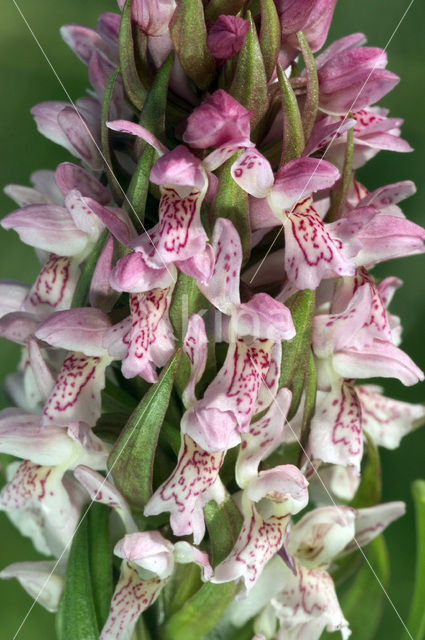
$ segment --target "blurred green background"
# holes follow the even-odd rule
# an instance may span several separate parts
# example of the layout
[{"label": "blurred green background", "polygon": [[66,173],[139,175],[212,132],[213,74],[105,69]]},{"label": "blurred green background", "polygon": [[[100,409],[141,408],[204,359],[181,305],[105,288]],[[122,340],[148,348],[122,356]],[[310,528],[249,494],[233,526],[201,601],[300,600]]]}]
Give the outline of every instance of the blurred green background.
[{"label": "blurred green background", "polygon": [[[0,141],[0,185],[10,183],[27,184],[32,171],[41,168],[54,169],[58,163],[68,158],[66,152],[40,136],[29,113],[30,106],[45,100],[66,100],[63,90],[29,31],[12,0],[3,0],[0,24],[0,74],[2,85]],[[425,100],[425,39],[423,35],[425,20],[425,2],[416,0],[388,46],[389,68],[401,76],[403,81],[381,103],[391,109],[391,115],[405,118],[403,135],[416,150],[411,154],[381,153],[362,170],[360,177],[369,189],[404,179],[414,179],[419,193],[402,205],[406,215],[420,225],[425,225],[425,186],[424,182],[425,146],[424,104]],[[425,476],[425,428],[407,437],[396,452],[382,451],[384,474],[384,500],[406,500],[408,509],[407,516],[391,526],[386,536],[391,557],[391,579],[389,594],[402,619],[406,620],[414,576],[414,523],[409,487],[413,479]],[[98,0],[18,0],[19,6],[70,95],[75,99],[84,93],[88,85],[86,69],[64,45],[58,31],[61,24],[76,23],[94,26],[99,12],[117,10],[114,1]],[[379,266],[379,275],[396,275],[404,280],[404,286],[397,294],[391,308],[392,312],[401,315],[404,328],[403,348],[425,371],[425,347],[423,338],[425,326],[425,256],[417,256]],[[385,47],[409,4],[408,0],[338,0],[329,40],[357,31],[365,32],[371,45]],[[0,231],[0,276],[30,282],[37,272],[37,263],[32,250],[19,242],[15,233]],[[15,581],[0,583],[0,640],[12,640],[32,602]],[[30,543],[19,535],[4,515],[0,513],[0,570],[11,562],[38,559]],[[54,639],[54,619],[36,604],[19,632],[19,640]],[[391,381],[384,385],[391,396],[413,402],[425,402],[425,383],[406,389],[399,383]],[[399,638],[403,629],[388,601],[376,640]],[[0,374],[2,378],[17,365],[19,349],[1,339]],[[0,193],[0,216],[14,209],[10,200]]]}]

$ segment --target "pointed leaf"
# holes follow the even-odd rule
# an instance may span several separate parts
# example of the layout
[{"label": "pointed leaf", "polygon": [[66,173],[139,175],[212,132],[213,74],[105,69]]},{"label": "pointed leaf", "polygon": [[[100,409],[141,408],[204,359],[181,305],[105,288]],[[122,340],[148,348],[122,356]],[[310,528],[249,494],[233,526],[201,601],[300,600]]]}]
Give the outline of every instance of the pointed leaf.
[{"label": "pointed leaf", "polygon": [[86,260],[84,266],[81,270],[81,274],[76,287],[71,304],[71,308],[78,308],[88,306],[89,292],[92,278],[99,258],[108,237],[108,231],[106,228],[98,239],[90,254]]},{"label": "pointed leaf", "polygon": [[112,595],[112,552],[109,535],[109,508],[100,503],[92,503],[87,515],[88,523],[89,559],[94,605],[99,629],[101,629],[106,621],[109,613],[109,608]]},{"label": "pointed leaf", "polygon": [[349,129],[346,133],[346,145],[344,163],[341,177],[338,189],[334,196],[331,207],[326,217],[326,222],[332,222],[340,218],[344,210],[348,192],[352,178],[352,172],[354,152],[354,136],[353,129]]},{"label": "pointed leaf", "polygon": [[248,10],[246,18],[250,20],[250,29],[247,35],[243,46],[239,54],[235,73],[230,90],[231,95],[246,108],[251,110],[253,114],[251,120],[251,130],[255,129],[261,119],[267,110],[268,106],[267,78],[255,24]]},{"label": "pointed leaf", "polygon": [[59,640],[97,640],[99,631],[93,595],[90,570],[89,521],[85,511],[74,536],[67,565],[67,570],[64,589],[59,608],[57,620],[57,628]]},{"label": "pointed leaf", "polygon": [[120,65],[124,86],[127,96],[136,109],[140,110],[142,109],[146,93],[138,74],[134,54],[135,47],[134,46],[131,17],[133,0],[127,0],[122,15],[119,34],[119,47]]},{"label": "pointed leaf", "polygon": [[416,480],[412,485],[412,492],[415,506],[416,522],[416,559],[415,582],[414,590],[407,625],[411,635],[403,634],[402,640],[407,640],[413,636],[417,640],[423,640],[425,636],[425,611],[424,607],[425,597],[425,480]]},{"label": "pointed leaf", "polygon": [[302,120],[305,142],[309,139],[316,119],[318,107],[319,95],[319,85],[316,65],[314,56],[305,37],[300,30],[297,34],[299,45],[303,56],[307,83],[306,84],[306,97],[302,115]]},{"label": "pointed leaf", "polygon": [[235,161],[244,151],[240,152],[231,157],[222,168],[218,190],[213,209],[213,220],[222,217],[228,219],[233,223],[240,237],[243,253],[243,264],[246,264],[249,258],[251,247],[251,233],[248,195],[246,191],[240,187],[232,177],[231,172],[231,168]]},{"label": "pointed leaf", "polygon": [[[163,640],[202,640],[209,631],[217,624],[228,605],[233,600],[237,585],[233,582],[221,584],[206,583],[186,602],[182,609],[169,619],[164,626]],[[210,536],[214,558],[214,564],[225,558],[231,550],[237,538],[243,520],[229,497],[220,507],[213,501],[209,502],[204,509],[206,522]]]},{"label": "pointed leaf", "polygon": [[260,44],[267,80],[270,80],[275,68],[280,48],[281,34],[280,23],[275,4],[272,0],[261,0],[261,17]]},{"label": "pointed leaf", "polygon": [[178,364],[182,352],[178,350],[161,372],[158,382],[151,387],[134,411],[109,456],[108,465],[117,486],[129,504],[142,510],[152,494],[152,478],[155,453],[159,434],[168,405]]},{"label": "pointed leaf", "polygon": [[115,87],[120,71],[118,67],[112,74],[109,79],[103,95],[101,114],[101,138],[102,152],[104,160],[105,170],[108,180],[109,186],[113,195],[113,198],[118,205],[121,205],[124,196],[124,192],[114,172],[113,165],[113,158],[109,139],[110,131],[106,124],[110,119],[110,105]]},{"label": "pointed leaf", "polygon": [[202,0],[180,0],[170,25],[171,38],[183,69],[192,81],[202,89],[207,89],[210,85],[215,73],[215,63],[206,43],[207,32],[205,24]]},{"label": "pointed leaf", "polygon": [[382,485],[382,475],[379,451],[372,439],[364,431],[364,435],[367,441],[367,461],[362,473],[362,479],[350,506],[357,508],[369,507],[377,504],[381,501]]},{"label": "pointed leaf", "polygon": [[307,444],[310,430],[310,424],[314,414],[315,409],[317,386],[317,378],[315,361],[311,347],[308,356],[305,379],[305,393],[303,413],[301,432],[300,440],[303,448],[305,448]]},{"label": "pointed leaf", "polygon": [[293,322],[295,327],[296,333],[295,337],[291,340],[282,342],[282,361],[279,385],[279,388],[284,387],[289,388],[292,392],[292,402],[288,417],[289,421],[294,415],[299,405],[303,388],[310,346],[310,339],[311,325],[315,303],[315,292],[311,290],[307,289],[296,294],[286,303],[291,312]]},{"label": "pointed leaf", "polygon": [[304,135],[301,117],[296,97],[289,80],[279,64],[276,67],[282,97],[283,119],[283,151],[281,161],[281,165],[295,158],[301,156],[305,145]]},{"label": "pointed leaf", "polygon": [[[169,77],[173,61],[173,56],[171,53],[157,73],[153,84],[146,97],[140,119],[140,123],[162,142],[166,143],[165,128],[165,113],[167,102],[167,98]],[[149,178],[151,169],[158,156],[153,147],[148,144],[144,144],[137,168],[132,178],[127,195],[129,200],[127,209],[136,228],[139,232],[143,231],[140,224],[144,222],[146,202],[149,188]]]}]

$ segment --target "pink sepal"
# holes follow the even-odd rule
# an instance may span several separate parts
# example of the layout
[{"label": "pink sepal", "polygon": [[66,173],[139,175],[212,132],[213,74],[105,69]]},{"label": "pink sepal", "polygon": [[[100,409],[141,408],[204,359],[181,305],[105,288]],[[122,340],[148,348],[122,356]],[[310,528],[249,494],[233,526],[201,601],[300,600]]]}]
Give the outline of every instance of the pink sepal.
[{"label": "pink sepal", "polygon": [[59,164],[55,172],[55,180],[56,184],[64,196],[70,191],[75,189],[79,191],[83,196],[92,198],[101,204],[105,205],[111,202],[112,198],[110,191],[98,180],[90,173],[82,167],[69,162],[64,162]]},{"label": "pink sepal", "polygon": [[385,260],[412,255],[424,252],[425,230],[421,227],[410,221],[398,216],[386,215],[382,213],[375,216],[369,224],[359,233],[358,237],[362,244],[362,248],[355,260],[357,265],[371,266]]},{"label": "pink sepal", "polygon": [[180,145],[164,154],[157,160],[152,169],[150,175],[150,180],[155,184],[162,186],[188,187],[196,189],[200,191],[204,189],[206,180],[206,176],[200,160],[195,156],[184,145]]},{"label": "pink sepal", "polygon": [[[146,35],[157,37],[167,31],[176,6],[175,0],[134,0],[132,7],[132,18]],[[125,0],[118,0],[118,5],[122,11],[125,4]]]},{"label": "pink sepal", "polygon": [[[195,108],[187,120],[183,140],[193,148],[204,149],[211,147],[217,148],[223,145],[230,145],[241,142],[251,144],[249,140],[251,112],[244,107],[229,94],[221,89],[219,89],[209,96],[200,106]],[[231,16],[221,16],[224,20],[239,21],[250,27],[247,21]]]},{"label": "pink sepal", "polygon": [[114,207],[105,207],[95,200],[89,197],[85,197],[80,200],[94,214],[120,243],[126,246],[129,244],[132,239],[136,237],[136,232],[132,223],[127,213],[123,210]]},{"label": "pink sepal", "polygon": [[91,131],[90,125],[82,113],[82,110],[78,110],[72,106],[67,106],[57,114],[58,125],[67,137],[70,142],[72,149],[72,153],[83,160],[89,167],[95,171],[100,171],[103,167],[103,162],[97,140],[94,136],[95,130]]},{"label": "pink sepal", "polygon": [[30,288],[29,285],[15,281],[2,279],[0,282],[0,318],[10,313],[13,313],[21,310],[21,306],[28,294]]},{"label": "pink sepal", "polygon": [[106,123],[109,129],[118,132],[125,133],[139,137],[149,144],[162,155],[168,152],[168,149],[148,130],[140,125],[131,122],[126,120],[114,120]]},{"label": "pink sepal", "polygon": [[84,64],[88,65],[94,52],[98,50],[102,51],[106,55],[110,54],[109,48],[105,44],[103,39],[100,34],[93,29],[81,25],[73,24],[63,25],[60,29],[60,33],[64,41]]},{"label": "pink sepal", "polygon": [[395,520],[403,516],[406,510],[406,506],[404,502],[391,502],[377,505],[369,508],[359,509],[357,511],[355,522],[355,534],[354,539],[344,548],[345,552],[357,549],[360,546],[364,546],[380,534],[390,524]]},{"label": "pink sepal", "polygon": [[327,156],[332,154],[332,152],[336,143],[343,135],[347,130],[352,129],[355,125],[357,121],[353,118],[347,118],[342,121],[335,122],[329,117],[325,117],[318,120],[315,123],[310,137],[303,151],[303,156],[308,156],[323,148],[327,148]]},{"label": "pink sepal", "polygon": [[90,307],[55,312],[37,328],[36,337],[52,346],[83,353],[87,356],[105,356],[105,348],[101,345],[105,334],[111,327],[111,323],[107,315],[99,309]]},{"label": "pink sepal", "polygon": [[399,77],[390,71],[384,70],[388,60],[385,52],[381,49],[369,47],[346,48],[319,67],[318,72],[320,94],[319,105],[325,112],[344,115],[350,111],[356,112],[378,101],[392,89],[399,81]]},{"label": "pink sepal", "polygon": [[110,283],[113,289],[117,291],[126,291],[130,293],[139,293],[158,288],[164,289],[172,285],[175,280],[174,278],[175,270],[171,265],[167,268],[153,268],[147,265],[141,253],[133,250],[132,252],[119,259],[115,266],[111,272]]},{"label": "pink sepal", "polygon": [[329,162],[319,159],[304,157],[306,158],[296,158],[283,165],[277,172],[273,188],[269,197],[270,206],[275,210],[288,210],[305,197],[317,191],[327,189],[333,186],[340,176],[340,173],[336,167]]},{"label": "pink sepal", "polygon": [[106,478],[91,468],[80,463],[74,470],[74,477],[79,481],[89,494],[90,500],[100,502],[114,509],[122,520],[126,533],[132,533],[138,530],[134,521],[129,508],[123,497],[116,487],[109,482]]},{"label": "pink sepal", "polygon": [[4,229],[15,229],[23,243],[63,256],[72,256],[80,253],[87,246],[87,235],[76,226],[69,212],[63,207],[55,205],[30,205],[21,209],[19,209],[7,215],[2,219],[1,224]]},{"label": "pink sepal", "polygon": [[110,282],[110,277],[112,270],[112,265],[114,254],[114,240],[110,234],[100,255],[95,268],[90,285],[89,296],[89,300],[92,307],[96,307],[106,313],[110,312],[119,297],[119,293],[112,289]]},{"label": "pink sepal", "polygon": [[298,0],[296,3],[289,0],[276,0],[276,6],[280,20],[282,35],[284,39],[284,43],[292,46],[296,49],[300,49],[296,34],[299,30],[302,30],[313,52],[319,50],[325,42],[332,18],[336,0]]},{"label": "pink sepal", "polygon": [[38,561],[36,562],[19,562],[9,565],[0,572],[0,579],[9,579],[16,578],[20,584],[28,594],[49,612],[56,612],[58,609],[63,589],[64,581],[54,561]]},{"label": "pink sepal", "polygon": [[384,389],[373,385],[363,385],[356,388],[362,411],[362,427],[373,439],[376,444],[393,450],[398,447],[402,438],[423,423],[425,419],[425,405],[408,403],[388,398],[382,395]]},{"label": "pink sepal", "polygon": [[0,337],[5,338],[10,341],[25,345],[33,334],[38,324],[39,320],[35,315],[24,312],[14,312],[3,316],[0,320]]},{"label": "pink sepal", "polygon": [[232,412],[203,405],[201,400],[199,406],[195,406],[189,409],[183,416],[181,423],[182,432],[186,434],[204,450],[210,452],[225,451],[239,444],[240,438],[237,422]]},{"label": "pink sepal", "polygon": [[33,188],[14,184],[9,184],[4,187],[3,192],[17,204],[22,208],[29,205],[38,204],[55,204],[48,196]]}]

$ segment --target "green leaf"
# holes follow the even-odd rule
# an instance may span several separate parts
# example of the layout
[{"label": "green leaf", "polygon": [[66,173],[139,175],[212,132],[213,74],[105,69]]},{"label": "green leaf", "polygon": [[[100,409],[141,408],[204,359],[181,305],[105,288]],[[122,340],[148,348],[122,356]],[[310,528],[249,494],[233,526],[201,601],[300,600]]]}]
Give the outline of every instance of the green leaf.
[{"label": "green leaf", "polygon": [[171,577],[163,589],[162,594],[166,619],[170,617],[180,610],[186,603],[202,585],[199,567],[194,563],[188,564],[177,564]]},{"label": "green leaf", "polygon": [[297,37],[303,57],[304,61],[307,82],[306,87],[306,97],[302,114],[302,121],[305,141],[309,139],[316,119],[319,99],[319,87],[317,71],[315,59],[306,39],[302,32],[298,31]]},{"label": "green leaf", "polygon": [[206,43],[207,32],[205,24],[202,0],[180,0],[170,25],[170,32],[173,43],[183,69],[192,81],[199,87],[204,90],[208,89],[214,77],[216,68],[214,59],[209,50]]},{"label": "green leaf", "polygon": [[233,223],[240,237],[243,251],[243,264],[246,264],[249,258],[251,247],[251,233],[248,194],[238,185],[232,177],[230,171],[233,164],[237,158],[241,155],[242,150],[229,159],[222,168],[221,172],[219,185],[215,201],[213,207],[213,219],[215,220],[219,217],[227,218]]},{"label": "green leaf", "polygon": [[57,622],[57,627],[59,640],[97,640],[99,632],[91,581],[90,566],[89,521],[85,511],[74,535],[67,566],[67,570],[64,589],[59,608]]},{"label": "green leaf", "polygon": [[314,414],[316,401],[317,383],[317,378],[316,367],[313,353],[310,348],[308,355],[305,379],[305,395],[300,439],[303,450],[306,448],[310,431],[310,424]]},{"label": "green leaf", "polygon": [[412,485],[412,493],[415,505],[416,525],[416,559],[415,582],[414,590],[407,625],[411,635],[404,633],[401,640],[407,640],[412,637],[416,640],[423,640],[425,636],[425,609],[424,605],[425,599],[425,480],[415,480]]},{"label": "green leaf", "polygon": [[267,80],[270,80],[275,68],[280,48],[281,38],[281,32],[279,19],[275,4],[272,0],[261,0],[261,18],[260,41],[260,46],[262,53]]},{"label": "green leaf", "polygon": [[381,501],[382,485],[382,475],[379,451],[371,437],[365,431],[364,433],[367,443],[367,461],[362,472],[361,482],[350,505],[355,508],[363,508],[372,506],[377,504]]},{"label": "green leaf", "polygon": [[204,506],[204,512],[206,524],[209,533],[211,545],[211,562],[214,567],[225,559],[231,551],[238,536],[242,525],[242,518],[238,510],[231,499],[228,496],[220,506],[213,499]]},{"label": "green leaf", "polygon": [[[233,582],[220,584],[205,583],[190,599],[185,602],[184,606],[165,623],[163,633],[163,640],[201,640],[210,632],[219,621],[229,603],[233,600],[237,585]],[[213,501],[209,502],[204,509],[205,517],[212,547],[213,565],[217,564],[230,553],[238,536],[242,521],[241,515],[228,497],[225,502],[219,506]]]},{"label": "green leaf", "polygon": [[337,191],[333,199],[332,204],[326,217],[326,222],[331,222],[337,220],[342,215],[346,201],[347,195],[352,178],[353,161],[354,151],[354,136],[353,129],[349,129],[346,134],[347,137],[344,163],[339,186]]},{"label": "green leaf", "polygon": [[153,84],[146,97],[140,119],[140,123],[152,133],[161,141],[166,145],[165,126],[165,116],[167,104],[167,97],[170,74],[174,58],[174,53],[170,53],[156,74]]},{"label": "green leaf", "polygon": [[[389,564],[387,548],[383,536],[379,536],[370,543],[365,551],[366,557],[371,566],[363,559],[362,565],[356,576],[352,585],[340,599],[341,608],[350,625],[352,637],[358,640],[373,640],[376,636],[376,631],[381,617],[385,595],[382,587],[387,588],[389,580]],[[321,640],[327,639],[334,640],[335,634],[326,633],[321,636]]]},{"label": "green leaf", "polygon": [[99,629],[103,628],[109,613],[109,609],[112,596],[112,552],[109,534],[109,508],[101,503],[91,503],[87,516],[88,524],[89,560],[94,605]]},{"label": "green leaf", "polygon": [[267,78],[255,24],[248,10],[247,17],[250,22],[250,29],[238,57],[235,73],[230,89],[230,94],[245,107],[251,110],[253,114],[251,118],[251,131],[256,127],[267,110],[268,106]]},{"label": "green leaf", "polygon": [[131,415],[128,422],[112,450],[108,460],[108,466],[118,488],[131,506],[142,510],[152,494],[152,478],[155,453],[159,434],[168,405],[176,372],[182,351],[178,350],[163,369],[157,383],[152,386]]},{"label": "green leaf", "polygon": [[281,92],[283,113],[283,149],[281,165],[296,157],[300,157],[304,149],[305,143],[302,121],[296,97],[289,80],[278,63],[276,67]]},{"label": "green leaf", "polygon": [[205,12],[205,17],[207,21],[211,22],[216,20],[221,14],[232,15],[236,15],[243,7],[246,3],[246,0],[210,0],[206,7]]},{"label": "green leaf", "polygon": [[[165,113],[166,109],[169,78],[173,60],[173,54],[170,54],[159,70],[153,84],[146,97],[140,119],[140,123],[164,143],[166,143],[165,128]],[[127,194],[128,201],[126,208],[136,228],[140,233],[143,229],[143,224],[145,216],[146,201],[148,196],[150,171],[158,156],[157,151],[147,143],[143,143],[143,149],[136,170],[133,174]]]},{"label": "green leaf", "polygon": [[71,308],[78,308],[88,306],[89,293],[91,282],[98,260],[106,242],[109,233],[106,228],[99,237],[96,243],[84,264],[72,299]]},{"label": "green leaf", "polygon": [[118,68],[111,74],[104,92],[101,111],[101,140],[102,152],[104,160],[104,166],[110,188],[114,199],[117,204],[121,205],[123,201],[125,193],[120,184],[114,172],[113,158],[110,143],[110,137],[111,133],[106,124],[109,120],[110,106],[116,83],[121,70]]},{"label": "green leaf", "polygon": [[128,98],[136,109],[140,111],[142,109],[146,93],[138,74],[134,54],[135,49],[133,37],[131,14],[133,0],[127,0],[122,15],[119,33],[119,48],[120,66],[125,90]]},{"label": "green leaf", "polygon": [[288,308],[290,309],[296,332],[295,337],[291,340],[282,342],[282,362],[279,385],[279,388],[285,387],[291,389],[293,396],[290,411],[288,415],[288,420],[295,414],[300,402],[302,391],[304,387],[304,383],[310,350],[310,339],[311,325],[315,304],[315,292],[311,290],[307,289],[294,294],[287,303]]}]

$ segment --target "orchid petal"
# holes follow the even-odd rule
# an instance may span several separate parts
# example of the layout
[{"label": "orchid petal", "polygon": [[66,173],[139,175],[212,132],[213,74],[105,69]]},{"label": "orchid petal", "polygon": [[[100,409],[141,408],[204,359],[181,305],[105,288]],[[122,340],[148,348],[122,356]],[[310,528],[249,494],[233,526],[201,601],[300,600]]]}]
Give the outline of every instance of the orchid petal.
[{"label": "orchid petal", "polygon": [[319,159],[305,157],[303,158],[296,158],[283,165],[277,172],[274,185],[270,194],[269,199],[270,204],[274,210],[286,210],[290,208],[306,196],[321,190],[331,188],[341,175],[338,170],[332,163]]},{"label": "orchid petal", "polygon": [[84,465],[78,465],[74,471],[74,475],[87,491],[92,501],[100,502],[114,509],[122,520],[125,530],[129,533],[137,531],[137,527],[134,521],[128,506],[120,492],[103,476],[92,469]]},{"label": "orchid petal", "polygon": [[350,384],[344,383],[338,388],[328,392],[318,391],[318,397],[315,412],[312,420],[308,445],[309,454],[312,459],[334,464],[353,466],[359,473],[363,450],[362,423],[362,412],[355,388]]},{"label": "orchid petal", "polygon": [[372,385],[356,386],[361,408],[363,428],[372,438],[376,444],[393,450],[398,447],[401,439],[425,419],[425,405],[408,403],[384,397],[381,388]]},{"label": "orchid petal", "polygon": [[149,144],[162,155],[168,152],[168,149],[147,129],[137,124],[124,120],[114,120],[106,123],[109,129],[115,131],[137,136]]},{"label": "orchid petal", "polygon": [[80,270],[77,259],[51,254],[48,258],[40,272],[34,284],[29,292],[21,308],[36,315],[41,319],[48,317],[53,312],[63,310],[70,308],[77,283],[80,276]]},{"label": "orchid petal", "polygon": [[119,293],[112,289],[110,282],[110,278],[112,270],[112,265],[114,254],[114,242],[112,236],[109,235],[96,264],[90,285],[89,296],[89,301],[92,307],[96,307],[106,313],[110,312],[119,297]]},{"label": "orchid petal", "polygon": [[257,475],[260,461],[268,457],[273,451],[283,441],[283,434],[286,424],[286,416],[290,406],[292,394],[288,389],[283,388],[278,393],[270,408],[265,416],[250,426],[249,432],[243,434],[241,440],[242,440],[236,464],[235,473],[237,483],[241,488],[245,488],[251,479]]},{"label": "orchid petal", "polygon": [[99,146],[93,135],[88,122],[83,114],[83,110],[77,110],[74,106],[67,106],[58,113],[57,118],[58,123],[61,128],[70,142],[71,146],[71,153],[85,161],[90,168],[96,171],[103,169],[103,161],[100,152]]},{"label": "orchid petal", "polygon": [[295,336],[295,330],[289,309],[283,304],[265,293],[257,293],[246,303],[239,305],[236,311],[232,314],[231,325],[235,333],[240,336],[251,336],[278,341],[285,340],[289,340]]},{"label": "orchid petal", "polygon": [[208,339],[205,328],[205,324],[200,315],[193,314],[189,319],[186,333],[183,344],[183,350],[190,362],[191,369],[189,379],[183,392],[182,396],[183,402],[186,408],[192,405],[196,402],[195,388],[201,377],[205,369],[208,353]]},{"label": "orchid petal", "polygon": [[270,164],[266,158],[255,149],[247,149],[233,164],[231,168],[231,174],[236,183],[246,192],[257,198],[264,198],[269,194],[274,182],[274,175]]},{"label": "orchid petal", "polygon": [[155,574],[162,580],[167,579],[171,574],[174,568],[173,545],[157,531],[145,531],[127,534],[115,545],[114,554],[125,560],[136,564],[144,570]]},{"label": "orchid petal", "polygon": [[90,173],[82,167],[69,162],[64,162],[59,164],[55,172],[55,182],[64,196],[71,190],[78,190],[82,196],[93,198],[97,202],[105,205],[111,202],[112,198],[110,191],[98,180]]},{"label": "orchid petal", "polygon": [[8,566],[0,572],[0,578],[5,580],[16,578],[27,593],[49,612],[56,612],[58,609],[63,589],[64,581],[62,577],[55,572],[57,564],[53,561],[39,561],[37,562],[20,562],[14,563]]},{"label": "orchid petal", "polygon": [[358,510],[355,521],[355,539],[345,547],[345,551],[349,551],[366,545],[383,531],[390,524],[395,520],[403,516],[406,510],[406,506],[404,502],[390,502]]},{"label": "orchid petal", "polygon": [[89,356],[95,356],[97,357],[105,355],[105,350],[102,345],[103,338],[106,332],[111,328],[111,323],[107,315],[99,309],[88,307],[55,312],[40,325],[36,332],[36,337],[54,347],[60,347],[72,351],[77,351]]},{"label": "orchid petal", "polygon": [[105,369],[110,364],[110,360],[107,356],[101,357],[93,357],[71,352],[64,361],[54,388],[45,405],[42,416],[42,426],[56,425],[65,427],[74,422],[85,422],[91,426],[95,425],[101,413],[101,392],[105,384]]},{"label": "orchid petal", "polygon": [[111,207],[106,207],[90,197],[85,197],[81,199],[82,204],[88,208],[103,224],[120,243],[127,246],[136,235],[136,232],[127,213],[120,209]]},{"label": "orchid petal", "polygon": [[0,282],[0,318],[10,313],[20,311],[23,302],[28,294],[30,288],[29,285],[15,281],[2,279]]},{"label": "orchid petal", "polygon": [[240,270],[242,259],[242,247],[239,235],[231,221],[224,218],[218,218],[214,226],[212,241],[212,245],[214,257],[214,268],[211,277],[206,285],[199,284],[201,291],[210,302],[223,313],[230,315],[235,308],[240,304],[239,286],[240,274]]},{"label": "orchid petal", "polygon": [[109,615],[99,637],[99,640],[131,640],[135,626],[140,615],[146,609],[154,602],[163,586],[165,582],[159,578],[153,578],[149,580],[142,580],[139,576],[137,570],[129,562],[123,562],[121,566],[121,573],[112,598]]},{"label": "orchid petal", "polygon": [[171,476],[158,488],[145,507],[144,512],[146,516],[157,515],[165,511],[170,511],[170,524],[175,536],[189,535],[193,533],[194,543],[199,544],[203,539],[205,532],[205,525],[203,513],[203,494],[215,483],[224,458],[224,453],[210,453],[204,450],[191,439],[188,435],[184,435],[178,457],[177,465]]},{"label": "orchid petal", "polygon": [[78,254],[86,247],[87,237],[85,233],[77,228],[70,214],[65,208],[55,205],[30,205],[22,209],[19,209],[5,216],[1,222],[2,228],[15,230],[23,243],[63,256],[70,256]]},{"label": "orchid petal", "polygon": [[146,264],[142,254],[136,251],[132,251],[131,253],[127,254],[119,260],[111,272],[110,281],[112,288],[118,291],[126,291],[132,293],[138,293],[150,291],[152,289],[165,289],[171,286],[174,281],[174,270],[171,266],[168,268],[152,268]]}]

